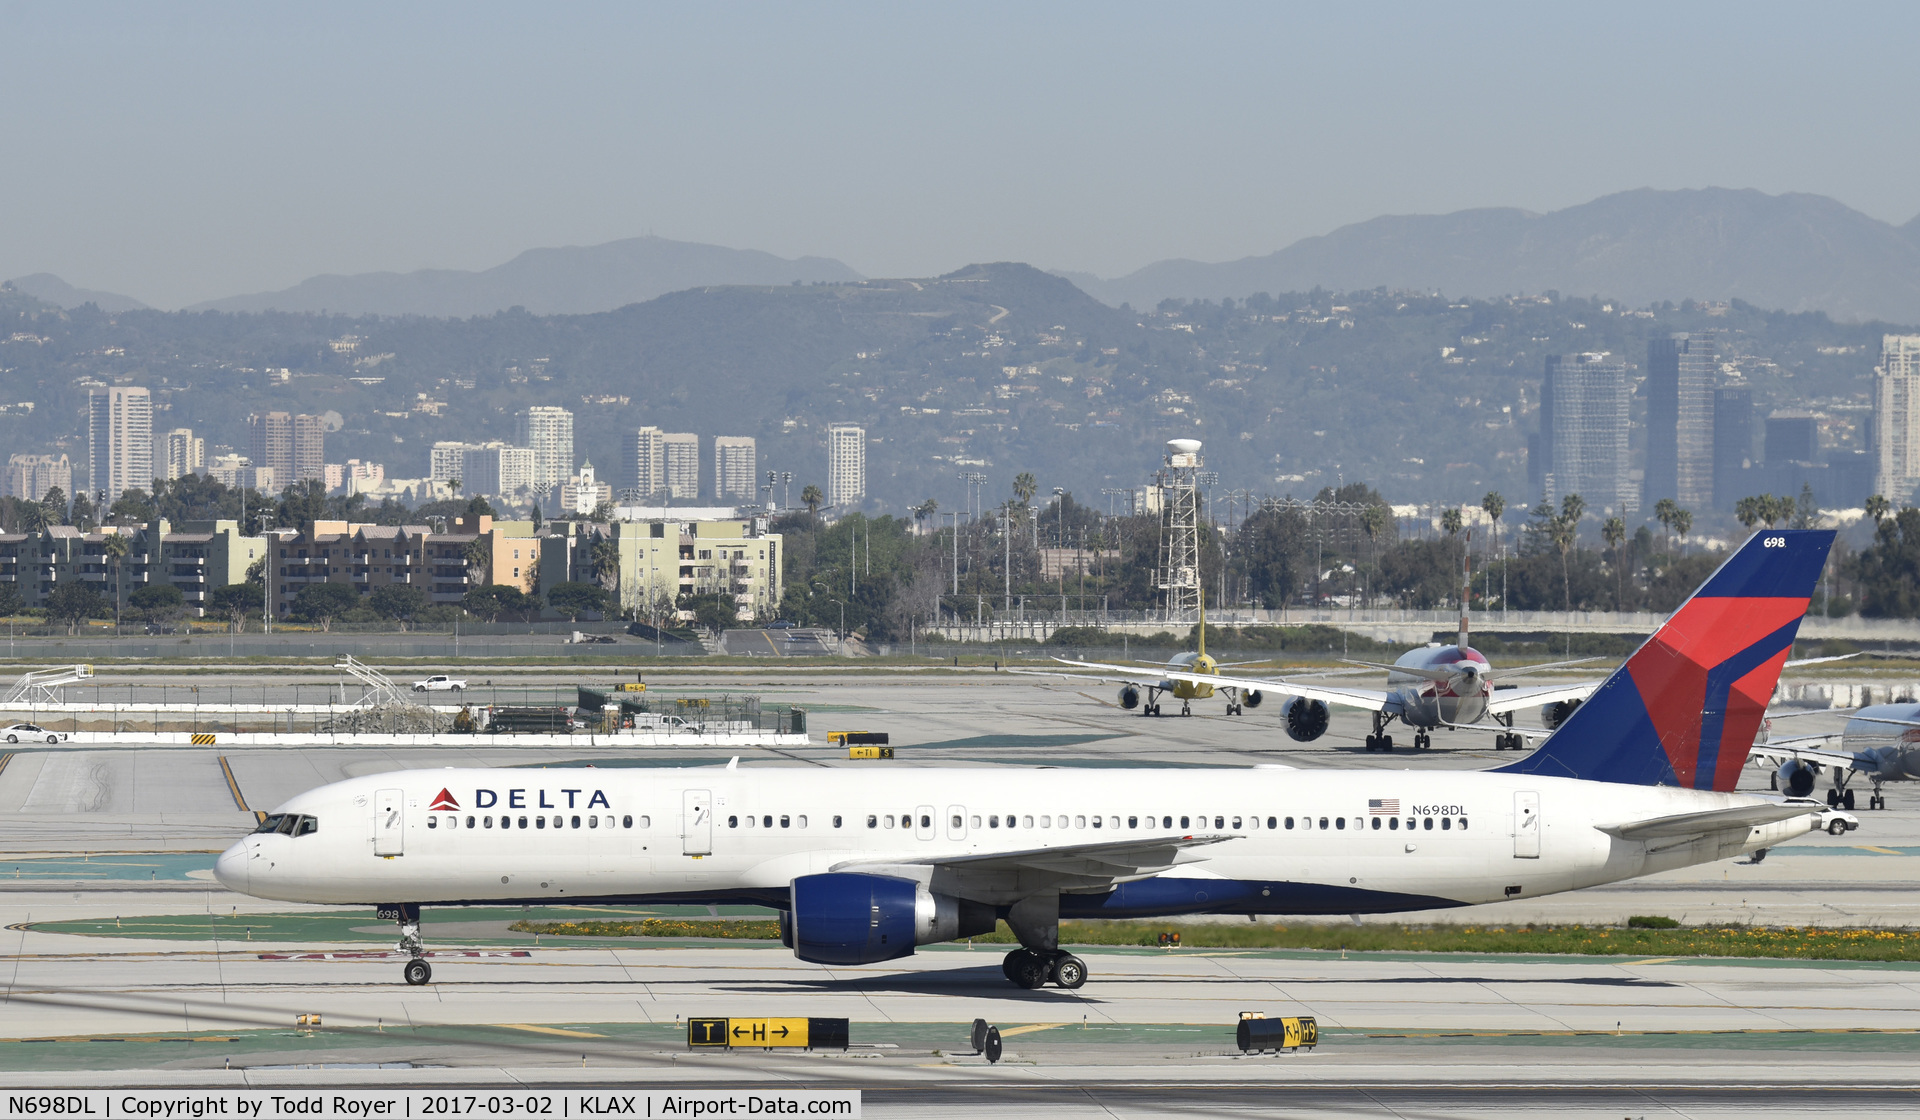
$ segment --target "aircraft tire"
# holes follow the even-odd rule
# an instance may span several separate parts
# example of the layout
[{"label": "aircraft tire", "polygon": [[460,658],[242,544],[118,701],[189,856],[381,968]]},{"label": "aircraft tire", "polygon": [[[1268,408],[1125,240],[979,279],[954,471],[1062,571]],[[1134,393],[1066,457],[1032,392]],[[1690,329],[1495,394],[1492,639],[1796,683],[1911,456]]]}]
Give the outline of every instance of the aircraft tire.
[{"label": "aircraft tire", "polygon": [[1010,983],[1017,983],[1015,976],[1015,966],[1017,959],[1025,953],[1025,949],[1015,949],[1004,956],[1002,964],[1003,975]]},{"label": "aircraft tire", "polygon": [[1836,789],[1831,789],[1827,792],[1826,801],[1830,808],[1839,808],[1839,791]]},{"label": "aircraft tire", "polygon": [[1028,990],[1036,990],[1048,984],[1052,971],[1051,962],[1038,954],[1022,949],[1012,967],[1012,980],[1018,986]]},{"label": "aircraft tire", "polygon": [[1063,989],[1072,990],[1079,989],[1087,980],[1087,970],[1084,962],[1069,953],[1055,959],[1050,969],[1052,982]]},{"label": "aircraft tire", "polygon": [[1380,738],[1380,749],[1385,752],[1392,752],[1394,748],[1393,740],[1390,735],[1382,735]]},{"label": "aircraft tire", "polygon": [[423,986],[430,982],[432,972],[428,962],[420,958],[413,958],[403,967],[403,976],[407,984],[414,986]]},{"label": "aircraft tire", "polygon": [[1842,806],[1849,811],[1854,810],[1855,806],[1855,795],[1853,790],[1849,789],[1844,792],[1842,799]]},{"label": "aircraft tire", "polygon": [[1869,809],[1874,810],[1884,810],[1885,806],[1885,799],[1876,793],[1869,798]]}]

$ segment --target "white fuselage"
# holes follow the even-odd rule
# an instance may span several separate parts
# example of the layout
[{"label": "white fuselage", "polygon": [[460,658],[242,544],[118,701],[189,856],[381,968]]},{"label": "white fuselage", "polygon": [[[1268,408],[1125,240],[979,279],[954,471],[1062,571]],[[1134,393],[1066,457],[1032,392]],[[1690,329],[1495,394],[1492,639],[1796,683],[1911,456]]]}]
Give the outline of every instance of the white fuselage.
[{"label": "white fuselage", "polygon": [[1289,914],[1405,911],[1555,893],[1725,858],[1774,844],[1820,826],[1815,815],[1695,840],[1628,841],[1600,827],[1759,802],[1747,795],[1506,774],[1387,771],[939,768],[892,769],[452,769],[397,772],[342,781],[294,797],[273,815],[312,819],[304,834],[254,833],[220,856],[215,874],[227,887],[266,899],[339,904],[685,900],[783,903],[791,880],[854,862],[910,861],[1174,835],[1229,835],[1230,839],[1188,852],[1193,861],[1127,885],[1122,893],[1063,896],[1062,914],[1132,916],[1204,912]]},{"label": "white fuselage", "polygon": [[1389,672],[1390,705],[1405,723],[1414,728],[1431,729],[1442,726],[1476,723],[1485,716],[1492,693],[1492,682],[1483,674],[1491,667],[1485,656],[1470,647],[1443,645],[1411,650],[1395,660],[1397,665],[1429,670],[1450,671],[1465,668],[1450,681],[1440,682],[1419,675]]}]

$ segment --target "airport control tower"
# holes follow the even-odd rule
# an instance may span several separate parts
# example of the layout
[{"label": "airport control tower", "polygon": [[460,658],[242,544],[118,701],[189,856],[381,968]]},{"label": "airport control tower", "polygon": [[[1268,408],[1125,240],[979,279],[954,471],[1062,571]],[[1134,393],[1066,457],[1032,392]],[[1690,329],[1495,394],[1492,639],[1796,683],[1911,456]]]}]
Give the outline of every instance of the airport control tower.
[{"label": "airport control tower", "polygon": [[1181,438],[1167,441],[1165,465],[1154,480],[1161,493],[1161,517],[1162,555],[1157,586],[1164,591],[1165,620],[1171,623],[1191,623],[1197,621],[1200,607],[1199,510],[1197,476],[1202,465],[1199,440]]}]

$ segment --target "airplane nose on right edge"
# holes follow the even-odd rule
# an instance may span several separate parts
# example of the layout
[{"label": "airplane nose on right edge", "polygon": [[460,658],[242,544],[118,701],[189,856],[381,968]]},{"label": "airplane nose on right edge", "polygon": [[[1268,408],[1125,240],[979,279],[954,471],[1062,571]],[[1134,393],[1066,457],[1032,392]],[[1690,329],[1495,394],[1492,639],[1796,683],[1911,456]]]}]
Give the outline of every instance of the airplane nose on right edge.
[{"label": "airplane nose on right edge", "polygon": [[213,869],[214,878],[228,889],[240,893],[248,893],[249,881],[248,865],[250,858],[246,840],[242,839],[230,847],[219,856]]}]

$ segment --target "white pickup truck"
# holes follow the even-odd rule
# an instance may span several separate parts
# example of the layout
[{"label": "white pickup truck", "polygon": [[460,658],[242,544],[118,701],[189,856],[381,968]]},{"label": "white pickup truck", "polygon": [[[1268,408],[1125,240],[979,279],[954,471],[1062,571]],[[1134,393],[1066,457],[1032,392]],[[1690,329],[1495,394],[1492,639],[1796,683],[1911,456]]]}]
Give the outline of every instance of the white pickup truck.
[{"label": "white pickup truck", "polygon": [[447,691],[463,691],[466,684],[465,679],[458,679],[443,674],[431,676],[425,679],[413,683],[412,690],[416,692]]}]

